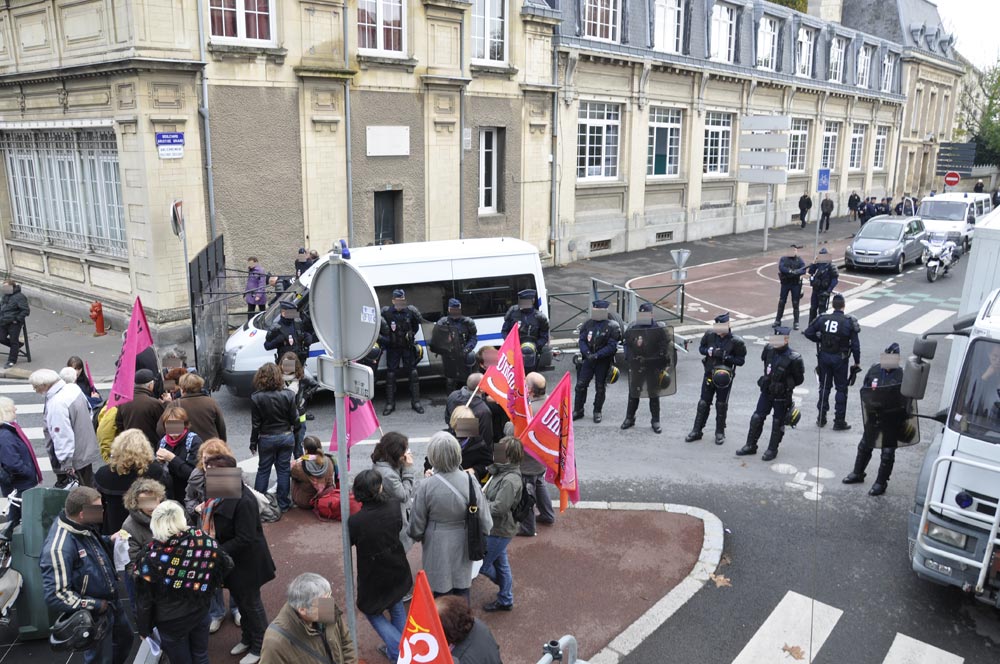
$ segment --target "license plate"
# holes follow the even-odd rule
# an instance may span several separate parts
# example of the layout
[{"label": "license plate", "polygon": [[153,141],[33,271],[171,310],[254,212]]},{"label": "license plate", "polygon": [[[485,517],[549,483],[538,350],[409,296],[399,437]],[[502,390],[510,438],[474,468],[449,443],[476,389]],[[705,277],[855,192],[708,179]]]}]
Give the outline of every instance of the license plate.
[{"label": "license plate", "polygon": [[864,257],[856,257],[855,262],[863,264],[871,264],[875,263],[876,258]]}]

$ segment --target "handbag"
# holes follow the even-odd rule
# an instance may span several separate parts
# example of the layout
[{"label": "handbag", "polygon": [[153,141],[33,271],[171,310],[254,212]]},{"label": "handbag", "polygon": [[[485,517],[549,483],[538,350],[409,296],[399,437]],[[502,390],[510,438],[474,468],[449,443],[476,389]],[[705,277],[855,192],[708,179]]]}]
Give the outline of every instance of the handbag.
[{"label": "handbag", "polygon": [[[478,513],[479,507],[475,491],[474,479],[469,474],[469,494],[465,522],[467,539],[468,557],[469,561],[481,561],[485,558],[486,544],[485,535],[482,531],[482,526]],[[448,487],[459,499],[464,499],[456,488],[440,475],[436,474],[431,477],[436,477]]]}]

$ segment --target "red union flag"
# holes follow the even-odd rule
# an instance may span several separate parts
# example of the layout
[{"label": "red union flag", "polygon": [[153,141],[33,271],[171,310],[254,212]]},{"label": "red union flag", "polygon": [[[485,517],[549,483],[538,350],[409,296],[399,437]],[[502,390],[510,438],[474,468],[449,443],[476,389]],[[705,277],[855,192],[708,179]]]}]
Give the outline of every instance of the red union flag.
[{"label": "red union flag", "polygon": [[410,608],[399,646],[398,664],[453,664],[453,659],[445,637],[433,596],[424,571],[420,569],[416,579]]},{"label": "red union flag", "polygon": [[[348,470],[350,470],[350,447],[363,440],[379,429],[380,425],[371,401],[363,401],[354,397],[345,397],[342,405],[346,408],[345,414],[346,418],[346,436],[348,456]],[[338,428],[335,420],[330,446],[330,451],[335,454],[338,450]]]},{"label": "red union flag", "polygon": [[527,452],[537,459],[547,467],[546,480],[558,486],[560,491],[560,513],[565,511],[569,501],[576,503],[579,499],[575,459],[574,440],[572,424],[571,379],[568,371],[529,423],[521,439]]},{"label": "red union flag", "polygon": [[137,297],[132,311],[122,349],[116,367],[116,372],[108,402],[109,407],[115,407],[120,406],[133,400],[136,369],[135,364],[137,355],[153,344],[141,300]]},{"label": "red union flag", "polygon": [[515,325],[499,349],[497,363],[486,370],[480,384],[480,390],[503,407],[514,426],[514,435],[519,438],[528,425],[528,410],[524,387],[525,379],[523,357],[520,348],[519,328]]}]

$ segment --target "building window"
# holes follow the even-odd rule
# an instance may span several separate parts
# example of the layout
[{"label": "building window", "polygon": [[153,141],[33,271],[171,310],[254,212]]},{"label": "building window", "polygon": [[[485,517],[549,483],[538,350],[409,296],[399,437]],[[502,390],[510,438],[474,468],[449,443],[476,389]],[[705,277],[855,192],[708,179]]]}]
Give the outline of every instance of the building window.
[{"label": "building window", "polygon": [[680,109],[673,109],[652,107],[650,110],[647,169],[647,176],[670,176],[679,174],[682,113]]},{"label": "building window", "polygon": [[620,105],[598,102],[581,102],[578,118],[578,166],[577,175],[578,179],[605,179],[618,177],[618,166],[620,119]]},{"label": "building window", "polygon": [[405,12],[402,0],[358,0],[357,20],[358,24],[358,49],[397,56],[404,52]]},{"label": "building window", "polygon": [[846,50],[846,42],[845,38],[835,37],[831,45],[830,58],[830,82],[843,83],[844,62]]},{"label": "building window", "polygon": [[858,56],[857,69],[857,86],[868,89],[870,77],[871,63],[874,48],[869,46],[863,46]]},{"label": "building window", "polygon": [[811,29],[802,27],[798,31],[795,50],[796,50],[796,76],[812,77],[812,72],[814,47],[815,37],[815,31]]},{"label": "building window", "polygon": [[801,172],[805,170],[808,139],[808,120],[802,119],[792,119],[789,137],[788,162],[788,171],[794,171]]},{"label": "building window", "polygon": [[778,41],[779,25],[777,19],[765,16],[761,20],[758,28],[757,39],[757,51],[756,66],[761,69],[772,71],[776,70],[778,54]]},{"label": "building window", "polygon": [[127,258],[127,253],[116,136],[111,128],[88,130],[16,131],[0,133],[0,146],[3,150],[12,210],[11,233],[13,238],[52,245],[78,251]]},{"label": "building window", "polygon": [[852,128],[849,157],[849,169],[854,170],[860,170],[862,166],[866,130],[866,126],[862,124],[854,124]]},{"label": "building window", "polygon": [[479,214],[486,214],[497,213],[501,211],[500,199],[502,176],[502,156],[504,133],[502,128],[481,128],[480,133],[479,153],[480,161]]},{"label": "building window", "polygon": [[718,62],[733,63],[735,54],[736,20],[736,8],[730,5],[717,3],[713,6],[711,22],[710,47],[710,59]]},{"label": "building window", "polygon": [[490,62],[505,62],[507,58],[506,53],[506,0],[475,0],[473,11],[472,41],[473,47],[472,59]]},{"label": "building window", "polygon": [[821,159],[821,168],[836,169],[840,126],[840,122],[826,121],[824,128],[823,141]]},{"label": "building window", "polygon": [[892,88],[894,73],[896,58],[894,54],[887,52],[884,56],[882,62],[881,91],[886,92],[891,92]]},{"label": "building window", "polygon": [[874,148],[873,168],[877,170],[884,170],[886,163],[886,157],[889,128],[888,126],[877,126]]},{"label": "building window", "polygon": [[946,141],[948,137],[947,132],[949,125],[948,121],[949,117],[948,109],[950,108],[949,102],[950,100],[950,96],[946,94],[943,98],[942,108],[946,110],[939,114],[938,141]]},{"label": "building window", "polygon": [[704,154],[703,161],[703,173],[713,175],[728,175],[731,147],[732,125],[732,114],[719,112],[707,112],[705,122]]},{"label": "building window", "polygon": [[654,50],[670,53],[682,53],[683,27],[683,0],[656,0],[655,5],[654,38]]},{"label": "building window", "polygon": [[585,0],[584,15],[584,36],[604,41],[615,42],[619,40],[620,9],[619,0]]},{"label": "building window", "polygon": [[271,25],[273,20],[273,3],[269,0],[210,0],[211,36],[215,38],[260,42],[273,42]]}]

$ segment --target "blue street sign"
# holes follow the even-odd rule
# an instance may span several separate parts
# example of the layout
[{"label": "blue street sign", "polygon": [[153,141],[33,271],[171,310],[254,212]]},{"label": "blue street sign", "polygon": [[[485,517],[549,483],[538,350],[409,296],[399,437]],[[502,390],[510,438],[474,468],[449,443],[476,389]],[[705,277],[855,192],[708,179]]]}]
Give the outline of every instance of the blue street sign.
[{"label": "blue street sign", "polygon": [[818,174],[818,182],[817,191],[822,192],[829,191],[830,185],[830,169],[819,169]]},{"label": "blue street sign", "polygon": [[184,136],[184,132],[157,132],[155,135],[157,146],[168,145],[178,145],[183,146],[185,143]]}]

